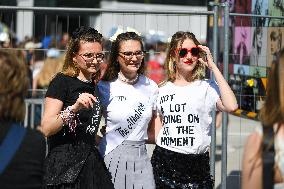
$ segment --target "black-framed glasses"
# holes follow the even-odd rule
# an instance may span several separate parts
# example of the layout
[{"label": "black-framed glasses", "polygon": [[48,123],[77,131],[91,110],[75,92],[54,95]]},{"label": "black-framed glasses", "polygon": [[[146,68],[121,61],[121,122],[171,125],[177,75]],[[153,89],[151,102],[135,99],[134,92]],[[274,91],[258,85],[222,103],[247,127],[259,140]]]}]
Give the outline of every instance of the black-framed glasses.
[{"label": "black-framed glasses", "polygon": [[191,49],[183,48],[178,49],[177,52],[180,58],[183,58],[187,56],[188,52],[190,52],[192,56],[197,57],[199,56],[200,50],[198,47],[192,47]]},{"label": "black-framed glasses", "polygon": [[131,52],[132,51],[118,52],[125,57],[127,60],[128,58],[128,60],[133,58],[134,56],[135,55],[137,59],[141,59],[145,56],[145,52],[140,50],[139,51]]},{"label": "black-framed glasses", "polygon": [[84,58],[84,61],[88,63],[93,62],[94,59],[96,59],[98,63],[101,63],[104,59],[105,55],[102,53],[96,53],[98,54],[94,53],[85,53],[83,54],[78,54],[83,60]]}]

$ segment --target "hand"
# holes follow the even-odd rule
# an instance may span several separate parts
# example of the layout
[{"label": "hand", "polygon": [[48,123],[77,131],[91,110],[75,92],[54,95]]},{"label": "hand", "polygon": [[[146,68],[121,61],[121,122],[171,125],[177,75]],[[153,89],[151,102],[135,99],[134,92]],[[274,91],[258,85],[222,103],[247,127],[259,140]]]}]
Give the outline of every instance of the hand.
[{"label": "hand", "polygon": [[198,59],[201,63],[205,65],[211,70],[214,65],[215,65],[213,59],[213,57],[211,53],[209,48],[206,46],[198,45],[198,46],[202,51],[206,53],[206,61],[201,58]]},{"label": "hand", "polygon": [[100,130],[100,131],[103,137],[104,135],[105,137],[106,131],[106,125],[103,125]]},{"label": "hand", "polygon": [[92,107],[93,109],[93,102],[97,102],[96,97],[91,94],[87,93],[83,93],[81,94],[80,94],[75,103],[75,104],[72,105],[72,109],[75,113],[76,112],[83,108],[88,108]]}]

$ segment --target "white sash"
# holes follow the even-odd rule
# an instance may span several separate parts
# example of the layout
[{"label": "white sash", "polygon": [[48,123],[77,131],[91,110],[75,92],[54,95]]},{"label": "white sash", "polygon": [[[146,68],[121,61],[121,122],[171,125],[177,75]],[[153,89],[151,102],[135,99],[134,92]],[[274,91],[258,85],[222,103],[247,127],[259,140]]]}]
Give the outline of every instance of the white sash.
[{"label": "white sash", "polygon": [[[149,97],[148,98],[148,99],[141,100],[137,102],[137,98],[132,101],[136,101],[132,106],[128,106],[134,108],[134,111],[133,111],[126,116],[123,121],[120,122],[119,125],[114,128],[106,134],[100,142],[99,149],[100,152],[103,157],[113,150],[125,140],[126,140],[133,131],[140,129],[146,124],[148,124],[148,123],[151,118],[152,117],[148,115],[149,111],[152,112],[152,102],[153,98]],[[149,116],[148,120],[147,118],[146,120],[145,116]],[[119,111],[121,110],[116,110]]]}]

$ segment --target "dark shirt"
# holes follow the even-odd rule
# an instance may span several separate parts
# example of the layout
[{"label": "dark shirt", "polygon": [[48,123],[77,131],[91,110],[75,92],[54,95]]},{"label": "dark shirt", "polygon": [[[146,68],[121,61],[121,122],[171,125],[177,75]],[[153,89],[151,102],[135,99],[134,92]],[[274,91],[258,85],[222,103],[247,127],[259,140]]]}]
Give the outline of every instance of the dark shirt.
[{"label": "dark shirt", "polygon": [[[43,179],[43,166],[46,153],[46,142],[44,137],[39,131],[26,128],[26,132],[24,137],[17,151],[4,171],[0,176],[0,189],[37,189],[42,187]],[[0,121],[0,143],[1,145],[9,130],[13,122],[8,122]]]},{"label": "dark shirt", "polygon": [[[76,113],[79,119],[79,122],[74,132],[71,132],[68,126],[64,126],[59,132],[53,135],[48,138],[49,152],[46,162],[46,169],[45,180],[48,186],[49,185],[74,182],[82,168],[88,156],[91,149],[95,149],[95,136],[98,130],[101,117],[101,106],[98,98],[93,107],[94,108],[82,109]],[[97,89],[94,83],[90,83],[84,82],[74,77],[67,76],[61,73],[52,80],[47,90],[46,97],[57,99],[63,102],[63,109],[74,104],[81,93],[89,93],[97,97],[98,96]]]}]

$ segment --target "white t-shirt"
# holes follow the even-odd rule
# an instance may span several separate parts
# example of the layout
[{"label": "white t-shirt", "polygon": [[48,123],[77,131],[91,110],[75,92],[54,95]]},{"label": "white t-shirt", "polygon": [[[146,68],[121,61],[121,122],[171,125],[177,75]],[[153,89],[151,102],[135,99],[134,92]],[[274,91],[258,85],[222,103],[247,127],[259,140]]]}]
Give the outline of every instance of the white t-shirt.
[{"label": "white t-shirt", "polygon": [[168,82],[163,86],[159,88],[159,94],[157,100],[157,106],[158,112],[162,117],[163,126],[158,135],[156,143],[159,146],[175,152],[186,154],[199,154],[208,151],[211,140],[210,126],[212,121],[211,112],[216,109],[216,105],[217,101],[220,97],[219,93],[219,89],[216,83],[211,80],[197,80],[186,86],[175,86],[172,82]]},{"label": "white t-shirt", "polygon": [[136,84],[132,85],[127,84],[117,79],[111,82],[100,81],[98,85],[99,90],[102,104],[103,108],[103,114],[106,119],[106,134],[102,140],[101,140],[99,148],[102,155],[106,155],[114,149],[125,140],[138,141],[144,140],[148,138],[147,134],[147,130],[149,122],[152,116],[153,109],[155,108],[156,99],[158,94],[158,87],[156,83],[148,78],[140,74],[139,80]]}]

